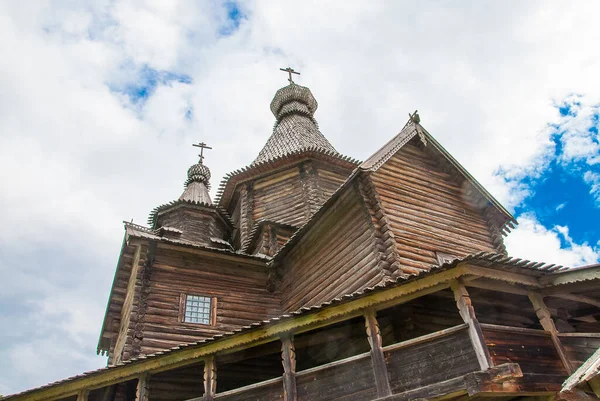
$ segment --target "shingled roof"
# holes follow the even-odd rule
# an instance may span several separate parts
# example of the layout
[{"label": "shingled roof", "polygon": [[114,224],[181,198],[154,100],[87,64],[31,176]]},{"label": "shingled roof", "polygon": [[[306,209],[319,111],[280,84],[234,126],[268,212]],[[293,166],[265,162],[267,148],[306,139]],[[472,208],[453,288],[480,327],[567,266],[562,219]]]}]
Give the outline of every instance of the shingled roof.
[{"label": "shingled roof", "polygon": [[319,105],[308,88],[291,83],[291,84],[278,90],[271,103],[271,110],[277,119],[271,136],[252,164],[256,164],[286,156],[302,150],[317,149],[327,152],[337,152],[331,144],[319,130],[318,125],[313,115]]}]

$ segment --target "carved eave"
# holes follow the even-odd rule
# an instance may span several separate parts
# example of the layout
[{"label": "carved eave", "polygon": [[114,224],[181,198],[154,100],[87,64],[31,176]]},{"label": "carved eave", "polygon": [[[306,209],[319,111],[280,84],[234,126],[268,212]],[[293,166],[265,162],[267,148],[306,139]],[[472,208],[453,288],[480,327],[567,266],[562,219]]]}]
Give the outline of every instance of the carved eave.
[{"label": "carved eave", "polygon": [[227,174],[221,182],[215,199],[215,203],[224,210],[228,210],[232,200],[240,185],[246,182],[257,179],[285,168],[307,160],[317,160],[349,170],[356,168],[361,162],[357,160],[332,151],[324,151],[317,147],[300,150],[275,159],[271,159],[258,163],[250,165]]}]

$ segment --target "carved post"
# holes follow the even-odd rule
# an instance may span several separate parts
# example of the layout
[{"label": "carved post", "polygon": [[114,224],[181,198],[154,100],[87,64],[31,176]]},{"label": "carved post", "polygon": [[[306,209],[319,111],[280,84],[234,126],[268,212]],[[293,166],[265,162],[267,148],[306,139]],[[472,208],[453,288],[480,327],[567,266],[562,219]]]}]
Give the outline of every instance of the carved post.
[{"label": "carved post", "polygon": [[382,339],[374,310],[370,309],[364,312],[366,330],[371,350],[371,357],[378,397],[384,397],[392,394],[387,368],[383,351]]},{"label": "carved post", "polygon": [[136,390],[136,401],[149,401],[149,392],[150,388],[149,384],[150,376],[147,372],[138,377],[138,380]]},{"label": "carved post", "polygon": [[81,390],[80,390],[77,395],[77,401],[88,401],[89,390],[85,389]]},{"label": "carved post", "polygon": [[555,326],[554,322],[548,309],[543,300],[543,297],[538,293],[529,291],[528,296],[535,310],[537,316],[544,330],[550,333],[555,348],[568,374],[572,374],[574,370],[570,363],[560,339],[557,335],[558,331]]},{"label": "carved post", "polygon": [[452,280],[450,284],[461,316],[463,320],[469,327],[469,335],[477,357],[481,370],[486,370],[493,366],[489,351],[485,342],[480,325],[476,317],[474,309],[472,305],[470,297],[464,285],[460,282],[456,280]]},{"label": "carved post", "polygon": [[284,401],[294,401],[297,399],[295,374],[296,368],[296,357],[292,334],[286,334],[281,337],[282,347],[282,362],[284,371],[283,378]]},{"label": "carved post", "polygon": [[217,376],[215,360],[214,356],[207,356],[204,362],[204,401],[212,401],[216,392],[216,374]]}]

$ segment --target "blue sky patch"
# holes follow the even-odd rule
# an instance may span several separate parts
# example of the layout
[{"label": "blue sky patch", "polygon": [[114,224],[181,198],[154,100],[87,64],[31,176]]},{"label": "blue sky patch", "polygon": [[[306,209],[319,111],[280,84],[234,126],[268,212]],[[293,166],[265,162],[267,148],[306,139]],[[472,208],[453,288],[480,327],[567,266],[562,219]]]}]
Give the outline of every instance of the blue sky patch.
[{"label": "blue sky patch", "polygon": [[[576,141],[585,138],[592,146],[598,143],[598,128],[599,108],[592,108],[592,114],[583,116],[584,126],[583,131],[574,133],[566,130],[559,124],[553,126],[555,131],[551,138],[554,144],[554,152],[549,163],[540,177],[525,177],[521,182],[531,190],[531,195],[524,200],[515,210],[516,215],[533,211],[540,223],[547,227],[562,226],[569,226],[569,236],[577,243],[588,242],[592,247],[600,242],[600,209],[600,203],[597,198],[592,192],[593,184],[590,180],[591,175],[600,175],[600,163],[595,163],[586,153],[580,156],[566,155],[565,151],[570,141]],[[575,96],[573,100],[556,106],[561,116],[568,119],[577,119],[582,105]],[[564,238],[560,237],[564,247],[568,246]]]},{"label": "blue sky patch", "polygon": [[137,104],[142,103],[153,94],[158,85],[169,85],[170,83],[177,82],[187,84],[191,84],[192,80],[190,76],[185,74],[181,74],[174,72],[157,70],[145,65],[138,71],[137,81],[128,84],[121,88],[113,88],[113,90],[126,94],[132,103]]},{"label": "blue sky patch", "polygon": [[235,2],[226,2],[224,5],[227,16],[227,19],[225,25],[221,27],[219,33],[224,36],[232,35],[238,28],[242,20],[246,18],[245,14],[240,10],[239,5]]}]

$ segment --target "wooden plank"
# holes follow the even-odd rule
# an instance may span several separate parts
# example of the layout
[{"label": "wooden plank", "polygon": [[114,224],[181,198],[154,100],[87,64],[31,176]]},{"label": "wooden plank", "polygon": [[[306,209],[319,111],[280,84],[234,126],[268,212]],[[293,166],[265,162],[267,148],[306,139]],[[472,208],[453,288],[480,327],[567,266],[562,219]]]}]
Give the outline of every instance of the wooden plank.
[{"label": "wooden plank", "polygon": [[139,376],[137,381],[136,392],[136,401],[149,401],[150,385],[150,376],[148,372],[146,372]]},{"label": "wooden plank", "polygon": [[89,391],[90,390],[84,389],[82,390],[80,390],[77,394],[77,401],[88,401]]},{"label": "wooden plank", "polygon": [[451,282],[451,288],[454,294],[459,312],[464,321],[469,327],[469,335],[479,362],[481,370],[486,370],[494,365],[493,364],[486,344],[484,339],[480,324],[477,319],[468,293],[464,285],[456,279]]},{"label": "wooden plank", "polygon": [[210,355],[205,358],[204,363],[204,375],[203,379],[204,385],[204,392],[203,401],[213,401],[216,391],[216,384],[217,376],[216,365],[214,356]]},{"label": "wooden plank", "polygon": [[281,336],[281,342],[282,362],[284,370],[283,381],[284,401],[296,401],[297,397],[296,386],[296,380],[295,376],[296,372],[296,355],[294,346],[293,337],[288,333]]},{"label": "wooden plank", "polygon": [[536,292],[529,292],[529,298],[534,308],[540,322],[545,331],[549,332],[552,338],[552,340],[562,362],[569,375],[572,374],[574,370],[571,364],[563,346],[557,334],[558,332],[552,319],[551,314],[544,302],[542,295]]},{"label": "wooden plank", "polygon": [[425,342],[431,341],[442,337],[450,335],[454,333],[468,328],[467,323],[449,328],[425,335],[401,342],[383,347],[383,352],[394,351],[400,349],[409,347],[418,344]]},{"label": "wooden plank", "polygon": [[426,386],[410,390],[383,398],[378,399],[377,401],[408,401],[413,400],[418,401],[447,399],[459,396],[467,393],[463,377],[458,377],[452,379]]},{"label": "wooden plank", "polygon": [[371,357],[378,397],[383,397],[391,395],[392,393],[388,375],[386,363],[383,351],[382,340],[374,309],[367,309],[364,314],[366,331],[371,349]]}]

